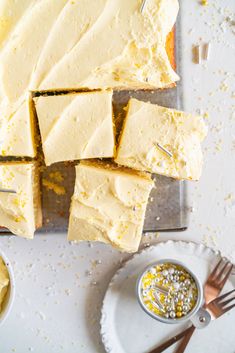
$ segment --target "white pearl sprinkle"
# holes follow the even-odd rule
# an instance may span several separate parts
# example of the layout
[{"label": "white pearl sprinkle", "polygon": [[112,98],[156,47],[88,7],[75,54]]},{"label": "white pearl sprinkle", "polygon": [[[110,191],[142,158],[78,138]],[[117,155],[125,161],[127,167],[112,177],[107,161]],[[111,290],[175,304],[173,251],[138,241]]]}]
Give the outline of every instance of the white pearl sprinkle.
[{"label": "white pearl sprinkle", "polygon": [[170,275],[173,275],[175,271],[174,268],[169,268],[168,273],[169,271]]},{"label": "white pearl sprinkle", "polygon": [[163,270],[163,272],[162,273],[165,278],[168,274],[168,270]]},{"label": "white pearl sprinkle", "polygon": [[181,285],[177,282],[173,284],[175,285],[174,286],[175,290],[179,290],[180,286]]}]

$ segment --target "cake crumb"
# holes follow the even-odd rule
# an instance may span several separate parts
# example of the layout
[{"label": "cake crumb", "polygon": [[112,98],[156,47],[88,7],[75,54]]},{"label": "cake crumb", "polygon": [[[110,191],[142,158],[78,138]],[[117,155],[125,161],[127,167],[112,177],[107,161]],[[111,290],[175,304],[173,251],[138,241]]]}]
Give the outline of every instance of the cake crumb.
[{"label": "cake crumb", "polygon": [[229,195],[228,193],[224,199],[224,201],[230,202],[234,200],[234,196],[233,193],[229,193]]},{"label": "cake crumb", "polygon": [[59,183],[63,182],[64,180],[64,178],[62,174],[60,173],[62,172],[56,171],[55,172],[51,172],[49,175],[50,179],[54,180]]},{"label": "cake crumb", "polygon": [[44,178],[43,178],[42,182],[45,187],[49,190],[53,191],[55,194],[60,195],[64,195],[66,192],[64,187],[54,183]]}]

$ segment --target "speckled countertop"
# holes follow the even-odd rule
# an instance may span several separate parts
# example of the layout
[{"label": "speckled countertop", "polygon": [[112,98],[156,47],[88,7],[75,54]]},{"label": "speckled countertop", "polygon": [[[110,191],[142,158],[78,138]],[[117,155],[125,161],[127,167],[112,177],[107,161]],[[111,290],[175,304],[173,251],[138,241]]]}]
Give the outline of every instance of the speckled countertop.
[{"label": "speckled countertop", "polygon": [[[204,145],[205,153],[205,162],[203,175],[199,183],[190,183],[189,188],[191,209],[190,226],[186,232],[178,233],[164,233],[152,236],[145,236],[143,240],[145,244],[173,239],[178,240],[190,240],[203,243],[216,249],[235,261],[235,106],[235,69],[234,65],[235,49],[235,0],[208,0],[208,6],[200,6],[200,0],[181,0],[183,39],[182,55],[183,67],[184,107],[188,112],[202,112],[209,126],[209,135]],[[104,349],[100,342],[99,329],[100,309],[104,292],[111,277],[126,256],[104,245],[90,245],[85,243],[80,245],[70,245],[63,234],[39,235],[32,242],[15,237],[5,237],[0,239],[0,246],[12,262],[15,271],[16,285],[16,299],[10,316],[0,330],[0,353],[53,352],[78,353],[103,353]],[[192,47],[197,44],[211,42],[211,52],[209,61],[202,61],[200,65],[194,64],[192,60]]]}]

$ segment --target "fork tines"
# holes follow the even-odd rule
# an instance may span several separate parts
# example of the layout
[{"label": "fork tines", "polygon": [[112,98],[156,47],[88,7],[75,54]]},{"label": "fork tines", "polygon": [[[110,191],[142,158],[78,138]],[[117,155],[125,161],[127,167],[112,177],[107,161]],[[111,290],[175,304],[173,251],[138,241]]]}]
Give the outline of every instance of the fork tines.
[{"label": "fork tines", "polygon": [[[209,280],[218,282],[220,287],[221,288],[222,288],[227,280],[233,269],[233,265],[231,262],[227,261],[224,263],[224,260],[222,259],[221,259],[209,277]],[[220,268],[223,263],[225,264],[224,265],[223,266],[220,270]]]},{"label": "fork tines", "polygon": [[[232,296],[232,297],[224,301],[224,299],[228,298],[228,297],[234,293],[235,294],[235,289],[232,290],[217,298],[213,301],[215,304],[220,306],[223,310],[225,312],[229,310],[234,307],[235,307],[235,295]],[[234,301],[234,304],[229,306],[227,306],[230,302]]]}]

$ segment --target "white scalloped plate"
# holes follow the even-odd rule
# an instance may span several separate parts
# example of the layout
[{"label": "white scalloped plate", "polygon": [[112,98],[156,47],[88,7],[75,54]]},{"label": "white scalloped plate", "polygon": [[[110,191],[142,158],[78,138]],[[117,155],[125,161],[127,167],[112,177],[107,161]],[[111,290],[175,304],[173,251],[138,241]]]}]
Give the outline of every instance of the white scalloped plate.
[{"label": "white scalloped plate", "polygon": [[[208,275],[219,259],[220,255],[209,248],[195,243],[178,242],[168,241],[148,248],[135,255],[115,274],[107,290],[103,303],[101,323],[101,335],[103,343],[107,352],[112,353],[146,353],[173,335],[181,331],[185,326],[185,324],[175,325],[169,325],[158,322],[147,315],[140,307],[137,301],[135,290],[136,280],[139,274],[146,266],[154,261],[161,259],[168,258],[179,260],[187,265],[198,277],[204,283]],[[234,332],[235,316],[235,310],[232,310],[219,319],[213,322],[205,329],[196,331],[189,344],[187,352],[194,353],[202,352],[213,353],[235,353],[235,336]],[[226,286],[225,291],[235,287],[235,276],[231,276]],[[173,352],[176,345],[167,350],[167,352]]]}]

